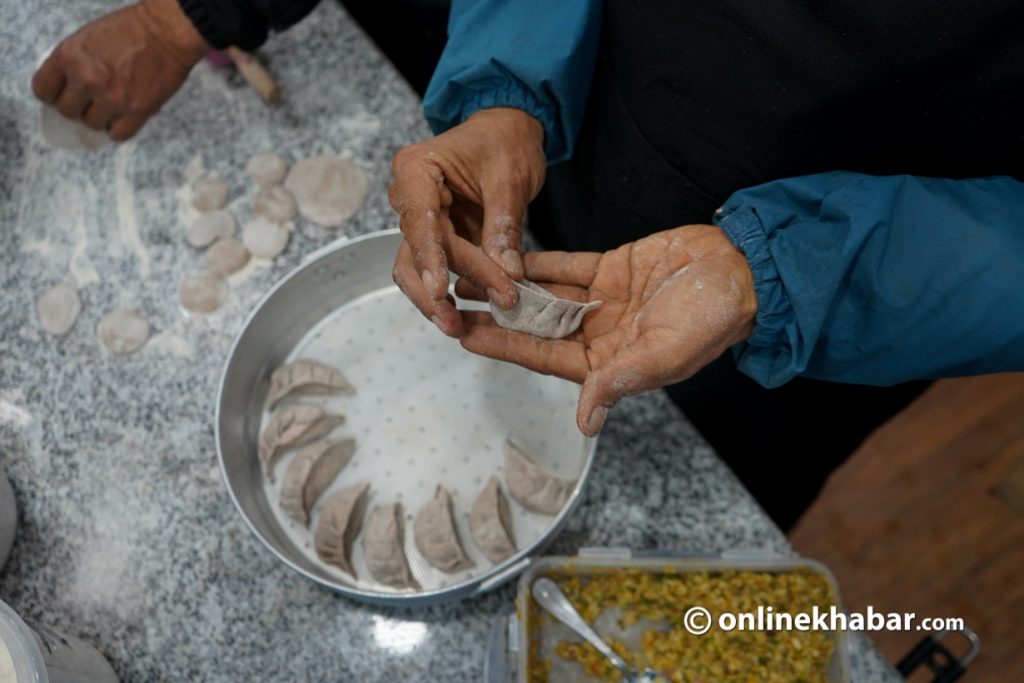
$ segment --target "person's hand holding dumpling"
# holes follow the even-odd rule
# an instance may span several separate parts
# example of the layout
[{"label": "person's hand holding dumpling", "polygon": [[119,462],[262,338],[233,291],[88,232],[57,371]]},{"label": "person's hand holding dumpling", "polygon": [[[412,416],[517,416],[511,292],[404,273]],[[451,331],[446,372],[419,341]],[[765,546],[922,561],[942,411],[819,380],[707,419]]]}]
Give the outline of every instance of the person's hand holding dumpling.
[{"label": "person's hand holding dumpling", "polygon": [[[757,307],[753,276],[746,259],[718,227],[693,225],[657,233],[605,253],[539,252],[524,255],[525,279],[537,282],[559,297],[582,302],[601,300],[604,304],[587,314],[580,329],[565,339],[546,339],[498,327],[490,313],[463,312],[466,325],[460,342],[469,351],[582,383],[576,423],[584,434],[593,435],[602,427],[608,409],[623,398],[684,380],[752,332]],[[464,298],[483,299],[481,290],[463,278],[456,284],[456,293]]]}]

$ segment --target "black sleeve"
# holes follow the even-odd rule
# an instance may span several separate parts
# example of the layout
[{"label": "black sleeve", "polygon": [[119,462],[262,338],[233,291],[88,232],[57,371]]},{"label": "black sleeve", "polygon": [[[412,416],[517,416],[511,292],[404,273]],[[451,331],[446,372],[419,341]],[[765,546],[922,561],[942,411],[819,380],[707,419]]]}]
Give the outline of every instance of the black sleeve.
[{"label": "black sleeve", "polygon": [[200,33],[214,48],[221,49],[231,45],[248,50],[254,49],[265,41],[270,30],[283,30],[296,23],[312,11],[319,0],[179,0],[182,9]]}]

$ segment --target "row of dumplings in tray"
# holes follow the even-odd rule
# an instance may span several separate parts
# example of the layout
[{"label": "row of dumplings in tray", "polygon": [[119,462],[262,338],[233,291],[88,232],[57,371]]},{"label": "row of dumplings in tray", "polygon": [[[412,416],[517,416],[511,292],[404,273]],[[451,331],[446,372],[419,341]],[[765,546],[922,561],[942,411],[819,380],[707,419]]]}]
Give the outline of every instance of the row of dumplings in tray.
[{"label": "row of dumplings in tray", "polygon": [[[354,439],[320,439],[344,422],[344,416],[329,413],[315,405],[291,404],[275,412],[259,437],[258,456],[264,475],[274,483],[274,464],[283,453],[302,447],[287,466],[279,491],[279,503],[286,516],[308,526],[312,508],[353,456],[357,445]],[[374,580],[398,588],[417,588],[403,549],[403,519],[400,503],[379,505],[366,517],[369,483],[361,482],[335,492],[321,507],[314,533],[314,547],[321,560],[357,578],[351,560],[352,545],[362,529],[362,544],[368,568]],[[456,530],[451,495],[439,484],[433,497],[418,511],[413,524],[414,546],[431,565],[449,574],[475,566],[464,550]],[[520,448],[508,441],[505,448],[504,473],[511,498],[528,510],[554,516],[563,508],[574,488],[577,480],[555,477],[532,461]],[[468,519],[472,540],[489,561],[498,564],[516,552],[510,507],[496,477],[491,476],[472,504]],[[271,411],[285,397],[351,393],[355,390],[338,370],[313,361],[301,360],[282,366],[272,373],[266,408]]]}]

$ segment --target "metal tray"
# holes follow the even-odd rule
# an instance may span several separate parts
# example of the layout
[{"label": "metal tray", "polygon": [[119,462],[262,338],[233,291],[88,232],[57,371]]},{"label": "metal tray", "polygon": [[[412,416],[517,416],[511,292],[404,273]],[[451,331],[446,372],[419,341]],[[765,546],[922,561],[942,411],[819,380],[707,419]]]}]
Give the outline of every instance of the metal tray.
[{"label": "metal tray", "polygon": [[[571,383],[466,353],[456,342],[443,336],[408,303],[391,281],[393,259],[401,240],[396,229],[335,243],[313,254],[272,288],[247,318],[230,351],[220,382],[216,419],[218,457],[229,494],[250,529],[282,562],[313,581],[354,599],[383,604],[421,604],[448,601],[488,591],[515,576],[557,532],[576,505],[589,474],[596,442],[577,433],[573,417],[579,388]],[[311,357],[337,366],[358,389],[354,396],[302,399],[345,412],[349,419],[330,436],[353,436],[359,444],[355,456],[333,485],[337,489],[362,480],[371,482],[370,506],[397,500],[404,505],[406,557],[421,588],[399,590],[373,581],[366,570],[359,539],[353,546],[358,581],[319,560],[312,548],[312,531],[282,516],[276,502],[276,486],[266,483],[259,470],[255,450],[271,371],[295,357]],[[525,445],[538,463],[561,476],[578,476],[578,483],[565,507],[555,517],[528,512],[511,501],[518,553],[493,567],[470,540],[466,518],[471,502],[491,473],[501,477],[502,445],[507,437]],[[477,565],[472,569],[452,576],[430,567],[415,549],[410,521],[440,482],[453,496],[456,522],[464,548]]]},{"label": "metal tray", "polygon": [[[831,585],[837,604],[841,607],[839,589],[834,577],[825,566],[813,560],[782,557],[755,550],[732,551],[718,555],[697,554],[674,551],[633,551],[623,548],[582,548],[576,557],[545,557],[535,560],[519,579],[515,612],[502,615],[494,622],[489,640],[485,665],[485,683],[525,683],[531,637],[526,626],[531,614],[540,608],[531,600],[530,587],[534,579],[553,571],[585,574],[590,571],[608,569],[638,569],[659,572],[669,568],[677,572],[740,570],[779,572],[797,569],[809,569],[823,576]],[[850,683],[849,653],[852,642],[845,631],[835,632],[836,647],[829,665],[829,683]],[[569,630],[560,624],[554,624],[556,638],[577,640]],[[589,677],[568,675],[557,679],[567,683],[596,680]]]}]

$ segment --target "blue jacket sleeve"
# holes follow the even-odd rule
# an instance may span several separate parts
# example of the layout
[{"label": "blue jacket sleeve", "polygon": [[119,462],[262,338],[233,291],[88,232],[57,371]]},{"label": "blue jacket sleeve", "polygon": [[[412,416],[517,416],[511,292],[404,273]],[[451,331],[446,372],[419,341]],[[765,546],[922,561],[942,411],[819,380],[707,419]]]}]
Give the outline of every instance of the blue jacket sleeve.
[{"label": "blue jacket sleeve", "polygon": [[958,181],[905,176],[879,177],[837,172],[771,182],[734,193],[716,215],[715,221],[747,256],[755,277],[758,310],[754,333],[734,349],[740,369],[767,387],[779,386],[796,375],[853,383],[887,385],[906,380],[1024,370],[1024,183],[1003,177]]},{"label": "blue jacket sleeve", "polygon": [[425,116],[434,133],[439,133],[461,123],[478,109],[508,107],[522,109],[539,120],[545,129],[545,153],[549,163],[565,160],[570,156],[582,119],[595,63],[600,19],[600,0],[454,0],[449,21],[448,41],[424,98]]}]

